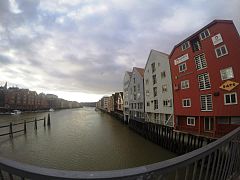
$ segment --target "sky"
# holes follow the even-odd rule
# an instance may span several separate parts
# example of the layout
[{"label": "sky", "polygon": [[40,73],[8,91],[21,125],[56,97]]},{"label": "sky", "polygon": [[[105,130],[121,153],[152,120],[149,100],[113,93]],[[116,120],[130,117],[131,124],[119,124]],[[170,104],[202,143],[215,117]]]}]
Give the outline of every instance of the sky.
[{"label": "sky", "polygon": [[0,85],[4,85],[7,80],[9,86],[16,86],[20,88],[27,88],[38,92],[51,93],[55,94],[62,98],[69,100],[75,100],[81,102],[93,102],[98,100],[105,95],[109,95],[114,92],[122,91],[123,82],[123,78],[125,71],[131,71],[133,66],[140,67],[144,67],[151,49],[155,49],[166,53],[170,53],[174,45],[178,43],[215,19],[226,19],[233,20],[240,33],[240,1],[238,0],[161,0],[0,0]]}]

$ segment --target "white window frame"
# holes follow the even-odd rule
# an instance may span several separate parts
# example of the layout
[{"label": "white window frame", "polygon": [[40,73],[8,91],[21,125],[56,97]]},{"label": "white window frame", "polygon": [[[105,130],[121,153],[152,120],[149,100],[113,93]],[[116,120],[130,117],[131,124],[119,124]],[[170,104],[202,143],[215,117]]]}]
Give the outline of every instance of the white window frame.
[{"label": "white window frame", "polygon": [[[187,70],[187,66],[185,62],[178,65],[179,69],[179,72],[185,72]],[[185,65],[185,69],[181,70],[180,67],[182,66]]]},{"label": "white window frame", "polygon": [[205,56],[205,54],[203,53],[201,54],[200,54],[194,57],[196,68],[197,70],[201,70],[207,68],[207,62]]},{"label": "white window frame", "polygon": [[[227,67],[229,68],[221,69],[220,72],[221,78],[224,82],[224,80],[233,79],[234,77],[233,68],[231,67]],[[230,69],[231,69],[232,73],[232,77],[223,78],[223,74],[226,70]]]},{"label": "white window frame", "polygon": [[[215,53],[217,58],[224,57],[222,56],[228,55],[228,51],[226,45],[225,44],[216,48],[215,49]],[[220,50],[222,54],[222,52],[221,48],[224,47],[225,47],[226,54],[217,55],[219,54],[217,54],[217,50],[220,49]]]},{"label": "white window frame", "polygon": [[[213,103],[212,94],[202,94],[204,95],[200,95],[200,105],[201,111],[206,112],[208,112],[209,110],[209,112],[212,111],[213,111]],[[211,97],[211,105],[212,109],[209,109],[208,104],[208,103],[206,100],[205,103],[206,109],[201,109],[203,108],[202,105],[202,97],[205,96],[205,101],[208,95],[209,96]]]},{"label": "white window frame", "polygon": [[[190,126],[195,126],[195,117],[187,117],[187,125]],[[191,123],[191,120],[193,120],[193,123]],[[189,121],[190,119],[190,123]]]},{"label": "white window frame", "polygon": [[[201,40],[203,40],[209,37],[210,37],[211,34],[210,33],[209,29],[206,29],[199,34]],[[208,36],[207,37],[206,32],[208,32]],[[204,34],[204,37],[202,37],[202,34]]]},{"label": "white window frame", "polygon": [[[189,98],[184,98],[186,99],[182,99],[182,106],[183,108],[187,108],[191,107],[191,99]],[[184,102],[186,101],[189,101],[189,106],[185,106]]]},{"label": "white window frame", "polygon": [[[234,105],[238,104],[237,99],[237,93],[235,92],[231,92],[233,93],[228,93],[224,94],[224,105]],[[234,102],[227,103],[226,100],[226,96],[230,96],[230,101],[233,101],[231,99],[231,95],[235,94],[233,95],[235,95],[236,102],[232,103]]]},{"label": "white window frame", "polygon": [[[181,89],[186,89],[190,88],[189,81],[190,80],[183,80],[185,81],[181,81]],[[186,85],[187,85],[187,86],[186,87]]]},{"label": "white window frame", "polygon": [[[212,125],[211,122],[213,121],[211,121],[213,118],[214,117],[204,117],[204,131],[206,132],[210,132],[214,130],[214,125],[215,127],[214,123],[214,121]],[[208,118],[209,120],[209,126],[207,130],[206,128],[206,119]],[[213,127],[211,130],[211,125]],[[210,128],[209,129],[209,127],[210,127]]]},{"label": "white window frame", "polygon": [[[199,88],[200,90],[204,90],[211,89],[211,83],[209,75],[209,73],[202,73],[204,74],[199,74],[198,76],[198,80]],[[209,81],[209,82],[206,81],[206,76],[204,75],[207,75],[207,77]],[[209,87],[206,87],[207,83],[208,83],[209,83]],[[203,86],[204,87],[201,87],[201,83]],[[199,76],[202,76],[202,79],[200,79],[201,77]]]},{"label": "white window frame", "polygon": [[186,50],[186,49],[190,48],[190,44],[188,40],[187,42],[184,42],[181,46],[182,51]]}]

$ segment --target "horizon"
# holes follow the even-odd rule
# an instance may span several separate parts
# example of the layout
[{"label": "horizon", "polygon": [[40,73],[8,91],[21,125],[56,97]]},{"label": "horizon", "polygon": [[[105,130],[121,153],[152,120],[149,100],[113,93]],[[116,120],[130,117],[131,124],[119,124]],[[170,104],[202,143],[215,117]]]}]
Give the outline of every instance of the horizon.
[{"label": "horizon", "polygon": [[[200,29],[211,22],[216,19],[222,19],[233,20],[238,32],[240,31],[240,25],[239,21],[240,17],[239,10],[240,2],[236,0],[230,2],[221,0],[209,2],[205,0],[197,1],[199,2],[189,0],[181,2],[174,0],[170,2],[162,0],[163,1],[140,2],[135,0],[130,2],[126,1],[111,0],[107,2],[100,2],[95,0],[87,1],[76,0],[71,2],[66,0],[58,1],[49,1],[45,0],[33,1],[4,0],[0,2],[0,61],[1,85],[7,81],[10,86],[11,85],[29,89],[38,93],[42,92],[46,94],[54,94],[61,98],[72,101],[83,102],[97,102],[101,97],[110,95],[115,92],[122,91],[123,82],[123,78],[125,71],[131,71],[133,67],[144,67],[151,49],[155,49],[169,54],[174,46]],[[200,9],[204,3],[208,3],[204,8]],[[221,11],[224,7],[225,11]]]}]

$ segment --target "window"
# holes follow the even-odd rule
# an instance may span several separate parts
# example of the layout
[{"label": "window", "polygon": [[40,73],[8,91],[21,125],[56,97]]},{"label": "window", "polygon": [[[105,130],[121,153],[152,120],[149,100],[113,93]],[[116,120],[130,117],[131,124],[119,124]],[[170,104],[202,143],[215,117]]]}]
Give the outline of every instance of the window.
[{"label": "window", "polygon": [[134,100],[138,99],[136,98],[136,94],[134,94]]},{"label": "window", "polygon": [[153,87],[153,93],[154,97],[157,96],[157,87]]},{"label": "window", "polygon": [[205,39],[210,36],[210,33],[208,29],[204,30],[204,31],[200,33],[200,38],[201,40]]},{"label": "window", "polygon": [[168,100],[163,100],[163,106],[166,107],[172,107],[172,100],[170,99],[166,99]]},{"label": "window", "polygon": [[135,83],[135,78],[133,78],[133,82]]},{"label": "window", "polygon": [[189,88],[189,80],[183,80],[185,81],[181,81],[181,89],[185,89]]},{"label": "window", "polygon": [[147,102],[147,106],[150,106],[150,102]]},{"label": "window", "polygon": [[236,92],[232,93],[224,94],[224,104],[227,105],[237,104],[237,93]]},{"label": "window", "polygon": [[145,82],[146,82],[146,86],[147,85],[149,84],[149,80],[147,78]]},{"label": "window", "polygon": [[228,52],[226,46],[227,45],[223,45],[215,49],[216,57],[218,58],[228,54]]},{"label": "window", "polygon": [[212,99],[212,95],[210,94],[206,95],[201,95],[200,97],[201,107],[201,111],[212,111],[213,109]]},{"label": "window", "polygon": [[138,91],[140,91],[140,84],[137,85]]},{"label": "window", "polygon": [[158,109],[158,100],[154,100],[154,110],[157,109]]},{"label": "window", "polygon": [[156,63],[152,63],[151,65],[152,71],[152,73],[154,73],[156,69],[155,64]]},{"label": "window", "polygon": [[164,71],[162,72],[161,73],[161,78],[165,78],[166,76],[166,72]]},{"label": "window", "polygon": [[167,92],[167,85],[165,84],[163,85],[162,86],[162,92],[164,92],[162,93]]},{"label": "window", "polygon": [[190,46],[190,45],[188,40],[187,42],[183,43],[181,47],[182,51],[183,51],[189,48]]},{"label": "window", "polygon": [[190,126],[195,126],[195,117],[187,117],[187,125]]},{"label": "window", "polygon": [[218,117],[217,121],[219,125],[220,124],[230,124],[230,117]]},{"label": "window", "polygon": [[179,72],[183,72],[187,70],[187,68],[186,63],[183,63],[177,66],[179,66]]},{"label": "window", "polygon": [[136,86],[132,87],[134,88],[134,92],[136,92]]},{"label": "window", "polygon": [[149,90],[146,90],[146,96],[149,96]]},{"label": "window", "polygon": [[232,67],[231,67],[224,69],[220,70],[221,78],[223,80],[231,79],[234,78],[233,70]]},{"label": "window", "polygon": [[204,117],[204,130],[207,131],[212,131],[213,129],[214,121],[212,117]]},{"label": "window", "polygon": [[237,117],[231,117],[231,124],[236,124],[240,125],[240,117],[236,116]]},{"label": "window", "polygon": [[198,37],[194,39],[191,41],[191,43],[193,52],[198,51],[201,49],[201,46],[199,38]]},{"label": "window", "polygon": [[204,53],[196,56],[195,57],[194,60],[195,58],[196,69],[199,70],[203,69],[207,67],[206,59]]},{"label": "window", "polygon": [[207,73],[202,74],[198,75],[199,86],[200,90],[204,90],[212,88],[211,87],[209,76],[209,74]]},{"label": "window", "polygon": [[182,102],[182,107],[191,107],[191,99],[189,98],[187,99],[183,99]]},{"label": "window", "polygon": [[160,67],[160,63],[158,61],[158,67]]},{"label": "window", "polygon": [[153,82],[153,84],[156,84],[157,82],[156,75],[154,75],[152,76]]}]

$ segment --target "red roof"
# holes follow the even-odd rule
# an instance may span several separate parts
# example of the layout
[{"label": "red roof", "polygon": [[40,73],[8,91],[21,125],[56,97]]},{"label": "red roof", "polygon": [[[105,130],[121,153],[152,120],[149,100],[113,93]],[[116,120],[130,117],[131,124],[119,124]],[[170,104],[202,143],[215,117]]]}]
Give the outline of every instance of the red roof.
[{"label": "red roof", "polygon": [[139,73],[143,78],[144,76],[144,69],[142,68],[134,67]]},{"label": "red roof", "polygon": [[213,21],[196,32],[187,38],[182,41],[176,45],[175,45],[170,54],[169,57],[171,57],[175,49],[181,45],[185,42],[191,39],[199,34],[206,29],[212,26],[217,23],[228,23],[233,24],[233,21],[231,20],[215,20]]}]

